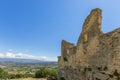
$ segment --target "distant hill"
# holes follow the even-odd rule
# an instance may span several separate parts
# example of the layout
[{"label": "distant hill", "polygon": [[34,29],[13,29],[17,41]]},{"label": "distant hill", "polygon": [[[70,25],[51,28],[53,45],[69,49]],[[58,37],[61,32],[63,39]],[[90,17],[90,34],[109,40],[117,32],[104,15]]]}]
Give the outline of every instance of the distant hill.
[{"label": "distant hill", "polygon": [[49,61],[39,60],[32,59],[28,59],[14,58],[0,58],[0,65],[5,64],[3,65],[8,64],[17,64],[15,63],[20,64],[55,64],[56,66],[57,62],[53,61]]}]

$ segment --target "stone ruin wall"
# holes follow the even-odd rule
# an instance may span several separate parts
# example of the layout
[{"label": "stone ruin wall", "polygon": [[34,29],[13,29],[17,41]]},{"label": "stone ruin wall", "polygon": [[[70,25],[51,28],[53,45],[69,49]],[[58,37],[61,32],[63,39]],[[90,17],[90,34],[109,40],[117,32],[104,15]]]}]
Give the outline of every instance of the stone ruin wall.
[{"label": "stone ruin wall", "polygon": [[104,34],[101,30],[102,16],[102,12],[101,10],[97,8],[98,9],[93,9],[90,14],[86,19],[83,25],[82,31],[79,38],[78,39],[77,45],[75,45],[64,40],[62,41],[61,48],[61,56],[58,57],[59,75],[59,76],[61,79],[62,80],[120,80],[120,28],[117,29],[111,32]]}]

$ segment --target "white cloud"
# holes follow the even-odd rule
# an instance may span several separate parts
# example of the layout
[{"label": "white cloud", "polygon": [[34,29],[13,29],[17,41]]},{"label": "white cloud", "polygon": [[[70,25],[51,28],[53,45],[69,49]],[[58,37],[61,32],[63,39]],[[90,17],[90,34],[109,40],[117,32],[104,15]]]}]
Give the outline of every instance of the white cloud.
[{"label": "white cloud", "polygon": [[33,59],[38,60],[51,61],[57,61],[57,57],[53,57],[39,56],[35,56],[27,54],[21,53],[15,53],[17,54],[10,52],[6,52],[5,54],[1,54],[0,52],[0,58],[15,58],[28,59]]},{"label": "white cloud", "polygon": [[0,53],[0,57],[3,57],[5,55],[1,54]]}]

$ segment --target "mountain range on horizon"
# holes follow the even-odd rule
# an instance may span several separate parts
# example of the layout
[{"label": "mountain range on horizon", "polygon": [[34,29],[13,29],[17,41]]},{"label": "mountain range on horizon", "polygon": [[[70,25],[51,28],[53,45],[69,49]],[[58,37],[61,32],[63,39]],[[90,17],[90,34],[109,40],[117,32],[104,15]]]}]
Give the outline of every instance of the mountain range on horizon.
[{"label": "mountain range on horizon", "polygon": [[0,58],[0,64],[5,63],[32,63],[30,64],[35,63],[48,63],[46,62],[50,63],[48,62],[53,62],[57,63],[57,61],[51,61],[39,60],[35,59],[37,60],[33,59],[28,59],[16,58]]}]

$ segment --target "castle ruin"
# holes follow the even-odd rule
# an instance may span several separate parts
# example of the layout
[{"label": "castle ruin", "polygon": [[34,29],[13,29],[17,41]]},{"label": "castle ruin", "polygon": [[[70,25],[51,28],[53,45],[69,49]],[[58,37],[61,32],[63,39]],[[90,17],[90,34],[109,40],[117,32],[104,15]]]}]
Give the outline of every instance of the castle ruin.
[{"label": "castle ruin", "polygon": [[77,45],[75,45],[64,40],[62,40],[61,47],[61,56],[58,57],[59,76],[61,80],[120,80],[120,28],[117,29],[112,31],[105,34],[101,31],[102,16],[102,12],[101,10],[97,8],[98,9],[93,9],[90,14],[86,19],[83,25],[82,31],[78,39]]}]

